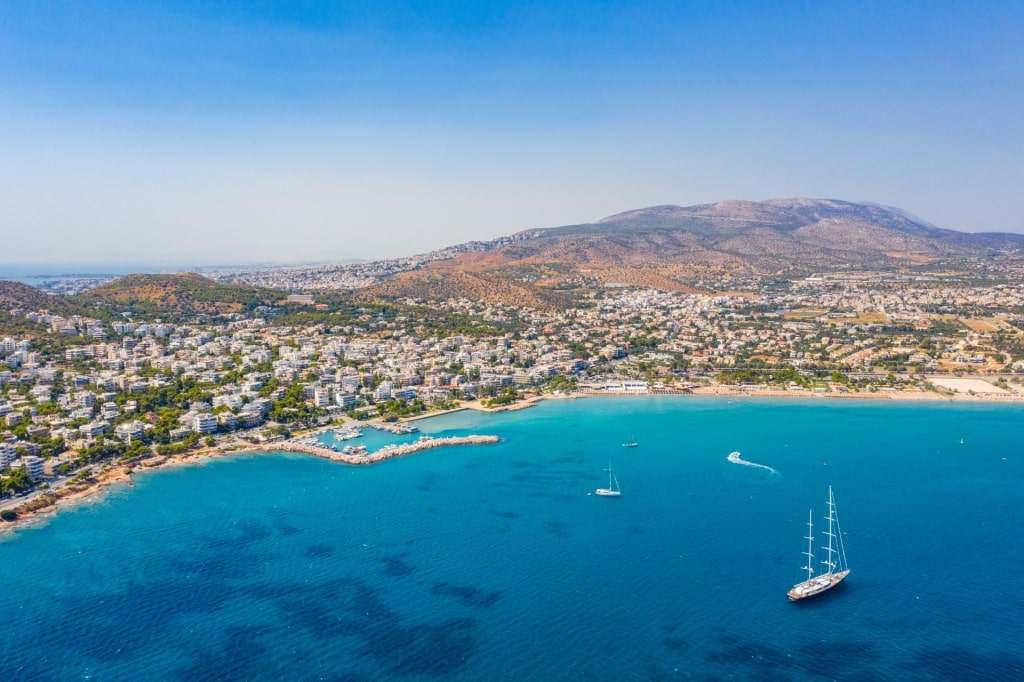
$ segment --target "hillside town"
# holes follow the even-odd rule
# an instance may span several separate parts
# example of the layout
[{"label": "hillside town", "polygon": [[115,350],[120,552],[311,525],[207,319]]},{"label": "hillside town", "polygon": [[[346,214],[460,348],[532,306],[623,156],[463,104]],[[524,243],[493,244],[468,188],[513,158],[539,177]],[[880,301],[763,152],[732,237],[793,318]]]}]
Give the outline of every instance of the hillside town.
[{"label": "hillside town", "polygon": [[0,473],[4,495],[18,495],[58,477],[87,476],[95,465],[179,454],[194,448],[267,443],[312,428],[354,420],[396,420],[477,401],[500,407],[532,394],[732,394],[846,397],[901,397],[1024,401],[1024,284],[973,285],[957,280],[898,281],[880,276],[815,276],[788,283],[730,283],[715,293],[694,294],[624,287],[598,290],[584,306],[557,312],[512,308],[462,299],[437,304],[447,316],[483,321],[498,333],[425,334],[401,307],[361,309],[343,321],[330,316],[306,325],[281,324],[272,308],[186,324],[123,319],[115,322],[13,307],[9,312],[47,334],[0,337],[0,416],[4,428],[0,450]]}]

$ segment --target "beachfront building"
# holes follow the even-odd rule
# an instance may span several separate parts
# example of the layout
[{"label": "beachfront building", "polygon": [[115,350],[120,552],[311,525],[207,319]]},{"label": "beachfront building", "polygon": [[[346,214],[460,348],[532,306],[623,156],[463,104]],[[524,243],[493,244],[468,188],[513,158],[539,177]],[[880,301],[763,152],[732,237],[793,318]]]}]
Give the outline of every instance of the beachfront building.
[{"label": "beachfront building", "polygon": [[231,411],[218,415],[219,428],[224,431],[234,431],[238,426],[238,419]]},{"label": "beachfront building", "polygon": [[192,424],[192,429],[195,433],[206,434],[216,433],[218,426],[218,421],[215,415],[207,413],[202,413],[195,415]]},{"label": "beachfront building", "polygon": [[416,390],[413,388],[401,388],[394,391],[392,397],[396,400],[414,400],[417,396]]},{"label": "beachfront building", "polygon": [[26,456],[21,458],[17,465],[24,469],[31,479],[35,481],[41,480],[44,476],[44,464],[45,460],[41,457],[35,456]]},{"label": "beachfront building", "polygon": [[252,428],[258,426],[264,422],[264,416],[262,412],[255,410],[242,410],[237,416],[237,424],[243,428]]}]

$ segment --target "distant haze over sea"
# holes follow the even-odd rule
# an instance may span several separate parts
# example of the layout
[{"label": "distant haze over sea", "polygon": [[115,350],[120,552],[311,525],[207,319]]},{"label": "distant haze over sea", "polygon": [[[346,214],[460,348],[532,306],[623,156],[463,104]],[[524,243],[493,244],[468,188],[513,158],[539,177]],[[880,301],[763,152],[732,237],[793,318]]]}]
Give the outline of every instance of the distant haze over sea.
[{"label": "distant haze over sea", "polygon": [[[240,263],[155,265],[143,263],[134,264],[118,263],[114,264],[92,263],[56,264],[8,264],[0,263],[0,280],[14,281],[35,286],[47,281],[102,277],[117,277],[129,274],[158,274],[192,272],[203,272],[221,269],[254,268],[267,268],[326,265],[326,262],[262,262]],[[362,262],[362,259],[335,259],[329,264],[337,264]]]},{"label": "distant haze over sea", "polygon": [[34,286],[46,281],[83,278],[84,277],[101,277],[118,276],[138,272],[179,272],[177,268],[156,268],[143,266],[82,264],[64,265],[44,265],[40,264],[22,265],[0,264],[0,280],[6,280],[15,281]]},{"label": "distant haze over sea", "polygon": [[193,265],[163,266],[140,264],[135,265],[123,264],[69,264],[48,265],[44,264],[24,265],[0,264],[0,280],[16,281],[33,286],[37,286],[44,282],[70,279],[118,277],[129,274],[150,274],[175,273],[206,270],[230,266],[197,266]]}]

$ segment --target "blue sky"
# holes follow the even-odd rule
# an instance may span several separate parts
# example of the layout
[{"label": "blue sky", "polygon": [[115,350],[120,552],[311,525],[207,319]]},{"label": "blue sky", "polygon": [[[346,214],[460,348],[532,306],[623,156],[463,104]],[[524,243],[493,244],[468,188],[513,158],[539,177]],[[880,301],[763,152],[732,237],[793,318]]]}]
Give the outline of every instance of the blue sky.
[{"label": "blue sky", "polygon": [[895,205],[940,226],[969,231],[1024,231],[1019,199],[1024,183],[1024,6],[1019,2],[528,2],[67,2],[51,1],[0,4],[0,224],[6,237],[0,263],[134,263],[156,265],[333,260],[398,256],[532,228],[586,222],[639,206],[798,196],[835,198]]}]

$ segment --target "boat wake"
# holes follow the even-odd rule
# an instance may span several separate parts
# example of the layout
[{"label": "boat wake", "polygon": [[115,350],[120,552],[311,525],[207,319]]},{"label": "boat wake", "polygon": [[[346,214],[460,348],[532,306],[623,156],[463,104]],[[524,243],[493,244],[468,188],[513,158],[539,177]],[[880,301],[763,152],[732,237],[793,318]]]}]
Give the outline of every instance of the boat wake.
[{"label": "boat wake", "polygon": [[744,460],[743,460],[739,451],[735,451],[730,453],[727,458],[730,462],[742,465],[766,470],[770,472],[774,475],[779,475],[779,472],[772,467]]}]

